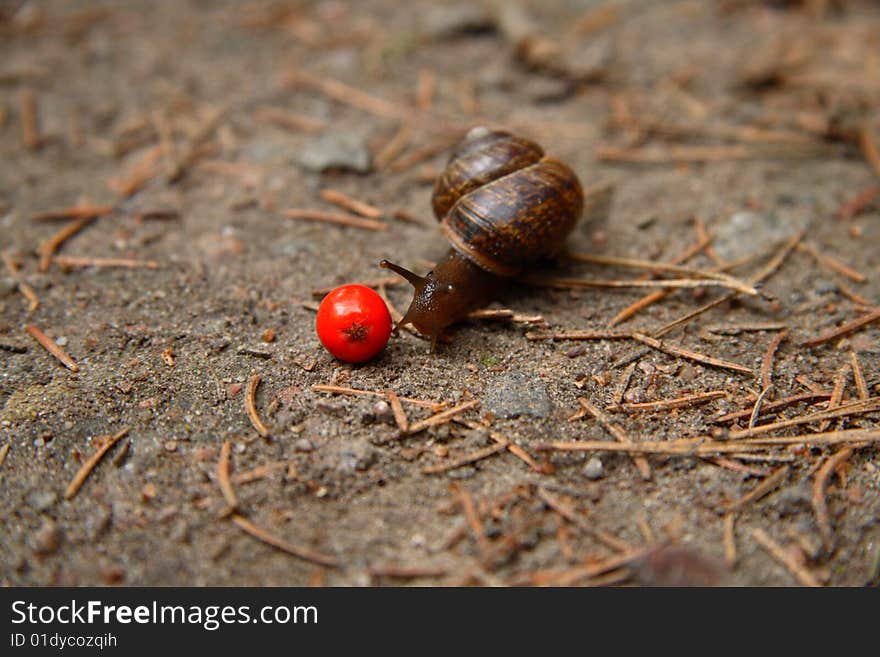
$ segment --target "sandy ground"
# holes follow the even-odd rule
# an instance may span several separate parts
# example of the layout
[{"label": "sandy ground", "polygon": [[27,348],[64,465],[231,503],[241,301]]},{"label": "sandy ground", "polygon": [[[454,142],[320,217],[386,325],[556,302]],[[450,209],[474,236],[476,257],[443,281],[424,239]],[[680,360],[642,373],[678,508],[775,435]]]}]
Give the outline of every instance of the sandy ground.
[{"label": "sandy ground", "polygon": [[[880,326],[871,323],[819,344],[803,344],[872,311],[880,298],[880,216],[860,127],[877,131],[880,10],[876,3],[614,2],[525,3],[519,16],[474,3],[355,3],[25,3],[0,15],[0,242],[7,264],[0,296],[0,581],[6,584],[241,585],[613,584],[876,585],[880,558],[880,457],[876,445]],[[513,283],[494,306],[544,318],[544,324],[475,320],[459,324],[437,352],[405,330],[371,364],[347,366],[323,351],[314,333],[314,289],[383,277],[382,257],[424,272],[447,248],[430,213],[431,185],[463,129],[485,122],[534,138],[575,169],[587,187],[603,187],[567,246],[574,252],[672,262],[708,231],[715,241],[686,264],[704,270],[747,259],[730,273],[746,281],[777,255],[786,255],[763,283],[764,297],[737,296],[663,334],[665,352],[627,340],[527,340],[528,331],[605,330],[612,317],[651,290],[550,289]],[[578,400],[597,406],[624,441],[726,440],[747,427],[758,396],[771,411],[757,419],[757,427],[868,399],[840,416],[771,429],[760,435],[808,437],[785,446],[729,456],[649,455],[641,465],[626,453],[540,451],[538,442],[615,440]],[[286,208],[337,210],[318,195],[329,187],[381,208],[387,231],[287,220]],[[481,402],[451,422],[402,437],[383,394],[441,403]],[[676,290],[614,329],[649,334],[726,293],[723,289]],[[70,221],[34,221],[34,216],[82,204],[109,208],[48,255],[42,272],[40,248]],[[596,264],[560,262],[555,275],[627,281],[645,272]],[[68,500],[67,487],[105,437],[129,428]],[[24,330],[38,326],[73,358],[80,371],[70,371]],[[226,441],[238,511],[231,512],[219,485],[218,464]],[[244,401],[253,374],[261,376],[255,405],[270,434],[263,438],[250,423]],[[133,259],[156,268],[81,267],[63,257]],[[342,142],[342,166],[315,172],[306,163]],[[500,451],[443,473],[424,472],[500,443]],[[297,557],[246,534],[252,526],[308,553]],[[715,392],[667,411],[625,406]],[[374,392],[377,396],[333,395],[312,388],[323,383]],[[745,371],[699,363],[682,349],[740,365]],[[402,285],[388,285],[389,300],[404,310],[411,293]],[[433,409],[404,402],[410,422],[430,416]],[[837,445],[812,444],[808,436],[836,430]],[[808,392],[815,397],[780,409],[769,404]],[[714,419],[744,410],[735,424]]]}]

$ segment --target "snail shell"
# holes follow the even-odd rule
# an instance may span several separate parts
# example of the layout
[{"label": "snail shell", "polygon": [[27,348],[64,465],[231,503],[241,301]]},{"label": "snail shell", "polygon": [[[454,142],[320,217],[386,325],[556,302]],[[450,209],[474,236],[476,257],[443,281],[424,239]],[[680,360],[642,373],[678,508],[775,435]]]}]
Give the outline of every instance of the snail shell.
[{"label": "snail shell", "polygon": [[543,149],[536,143],[504,132],[474,128],[452,155],[446,169],[436,182],[431,204],[452,247],[484,269],[499,276],[514,276],[528,264],[551,257],[559,250],[581,216],[584,199],[581,184],[573,171],[559,160],[545,156]]},{"label": "snail shell", "polygon": [[584,199],[582,187],[575,173],[561,161],[545,155],[543,149],[534,142],[503,132],[480,127],[472,130],[454,151],[444,172],[437,180],[432,198],[432,206],[451,248],[433,270],[423,277],[384,259],[379,265],[398,273],[413,285],[415,292],[412,303],[397,327],[411,323],[420,333],[431,337],[433,347],[444,328],[491,300],[503,286],[503,282],[533,263],[546,259],[559,251],[582,214]]}]

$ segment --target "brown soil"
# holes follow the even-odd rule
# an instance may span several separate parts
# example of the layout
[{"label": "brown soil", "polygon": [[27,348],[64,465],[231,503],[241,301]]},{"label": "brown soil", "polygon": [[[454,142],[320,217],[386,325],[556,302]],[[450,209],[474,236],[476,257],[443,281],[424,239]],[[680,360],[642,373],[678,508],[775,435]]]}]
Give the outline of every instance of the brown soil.
[{"label": "brown soil", "polygon": [[[794,585],[809,577],[834,587],[877,583],[880,554],[880,459],[875,442],[862,443],[830,473],[825,490],[831,534],[824,537],[812,500],[817,471],[844,447],[796,445],[759,452],[770,460],[652,455],[648,481],[627,454],[538,451],[537,442],[613,439],[589,413],[570,421],[586,398],[635,442],[730,436],[714,417],[752,408],[763,387],[761,371],[769,347],[784,325],[764,403],[811,391],[842,390],[843,404],[878,395],[880,327],[872,323],[818,345],[802,344],[873,309],[880,296],[880,213],[868,190],[878,183],[861,130],[877,132],[880,8],[873,2],[703,2],[525,3],[529,24],[463,3],[442,17],[432,1],[353,3],[203,3],[5,3],[0,20],[0,247],[19,274],[4,271],[0,316],[0,447],[9,446],[0,469],[0,581],[6,584],[210,585],[592,583]],[[800,225],[802,240],[763,285],[775,299],[739,295],[664,335],[668,343],[748,367],[749,373],[705,365],[626,340],[531,341],[526,331],[599,330],[645,290],[539,288],[513,283],[496,305],[546,319],[547,327],[488,320],[464,321],[432,355],[428,343],[403,330],[369,365],[345,366],[323,351],[314,333],[313,289],[383,277],[382,257],[422,272],[447,248],[430,214],[431,185],[462,129],[488,121],[533,138],[576,170],[586,185],[610,184],[610,202],[589,212],[569,241],[570,250],[670,262],[697,239],[697,219],[715,234],[718,255],[766,254],[731,273],[748,280]],[[537,460],[540,472],[506,449],[446,473],[422,471],[494,444],[485,429],[453,421],[399,439],[393,415],[381,398],[314,391],[315,384],[330,384],[438,402],[481,401],[458,419],[486,424]],[[414,128],[398,160],[365,173],[308,171],[297,162],[316,135],[269,121],[265,106],[320,120],[316,134],[356,133],[376,157],[406,118]],[[37,249],[66,224],[32,217],[80,203],[114,207],[61,244],[58,255],[156,261],[158,268],[81,268],[56,260],[42,273]],[[387,232],[286,219],[286,208],[335,209],[318,196],[328,186],[383,209]],[[238,513],[273,536],[334,558],[338,566],[321,566],[262,543],[233,522],[216,474],[222,446],[227,440]],[[678,290],[618,327],[649,333],[725,293],[716,289]],[[773,430],[774,437],[879,426],[875,412]],[[670,411],[615,411],[614,404],[661,400],[719,390],[724,396]],[[774,475],[775,487],[732,513],[736,564],[725,565],[725,508]],[[129,433],[107,453],[70,500],[63,493],[105,434]],[[625,280],[643,273],[581,262],[564,267],[564,276]],[[24,331],[33,324],[59,342],[80,368],[71,372]],[[762,416],[758,425],[825,409],[825,396]],[[243,403],[252,374],[261,375],[255,406],[270,435],[259,436]],[[761,543],[766,533],[801,570],[801,580]],[[862,283],[810,255],[809,246],[866,277]],[[621,359],[642,352],[624,392]],[[428,416],[432,409],[403,403],[410,423]],[[411,293],[391,285],[389,299],[403,310]],[[687,263],[704,270],[717,266],[705,250]],[[742,211],[759,217],[747,230],[730,218]],[[639,164],[622,161],[649,151],[659,161]],[[853,353],[865,380],[861,392],[851,369]],[[771,330],[729,330],[759,323],[777,325]],[[234,478],[263,465],[250,482]],[[40,300],[30,311],[26,284]],[[420,223],[393,218],[402,209]],[[152,174],[132,189],[137,172]]]}]

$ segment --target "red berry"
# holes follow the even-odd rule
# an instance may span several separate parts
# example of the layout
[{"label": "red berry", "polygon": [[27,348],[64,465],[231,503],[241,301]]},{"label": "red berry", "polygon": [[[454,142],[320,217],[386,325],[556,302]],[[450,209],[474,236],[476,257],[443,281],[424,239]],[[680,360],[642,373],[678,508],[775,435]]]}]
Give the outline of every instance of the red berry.
[{"label": "red berry", "polygon": [[386,345],[391,333],[391,318],[387,306],[381,297],[373,289],[357,284],[349,284],[338,287],[330,292],[322,301],[317,312],[316,325],[317,334],[324,347],[335,357],[346,362],[357,363],[364,362],[376,356]]}]

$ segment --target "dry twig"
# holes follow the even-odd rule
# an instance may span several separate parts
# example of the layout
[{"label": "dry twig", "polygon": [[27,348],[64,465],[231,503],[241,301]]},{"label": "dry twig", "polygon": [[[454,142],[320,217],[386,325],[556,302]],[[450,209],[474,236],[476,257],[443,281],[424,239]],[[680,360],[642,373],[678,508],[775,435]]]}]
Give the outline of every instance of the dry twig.
[{"label": "dry twig", "polygon": [[57,210],[42,212],[32,216],[30,220],[33,222],[46,222],[65,221],[73,219],[94,219],[111,213],[116,209],[112,206],[92,206],[87,204],[83,204]]},{"label": "dry twig", "polygon": [[35,151],[42,145],[43,139],[40,129],[39,114],[37,104],[37,95],[34,89],[30,88],[24,88],[20,90],[19,98],[20,112],[21,118],[22,140],[25,148],[31,151]]},{"label": "dry twig", "polygon": [[586,522],[585,518],[569,505],[545,488],[539,486],[536,491],[539,498],[546,503],[549,507],[584,531],[616,552],[629,552],[633,549],[631,545],[603,531],[596,529]]},{"label": "dry twig", "polygon": [[880,430],[864,429],[849,429],[826,432],[777,437],[757,437],[746,440],[735,440],[717,441],[708,437],[698,438],[682,438],[669,441],[652,441],[620,443],[605,441],[579,441],[575,442],[555,441],[533,444],[534,449],[541,451],[551,450],[562,451],[600,451],[652,454],[659,454],[695,457],[719,456],[725,454],[744,454],[767,451],[771,448],[795,445],[825,446],[880,441]]},{"label": "dry twig", "polygon": [[327,128],[328,124],[323,120],[294,113],[288,110],[269,106],[262,106],[255,109],[254,114],[254,119],[258,121],[274,125],[292,131],[300,131],[308,133],[316,133]]},{"label": "dry twig", "polygon": [[442,463],[424,467],[421,471],[426,474],[435,474],[453,470],[465,465],[485,459],[507,449],[507,445],[500,443],[495,444]]},{"label": "dry twig", "polygon": [[856,387],[858,391],[859,399],[863,401],[869,399],[869,394],[868,387],[857,356],[855,351],[851,351],[851,360],[850,362]]},{"label": "dry twig", "polygon": [[408,110],[404,106],[392,103],[369,94],[359,89],[325,76],[317,77],[300,70],[292,70],[289,75],[286,82],[289,86],[311,88],[333,99],[365,111],[381,118],[398,118],[406,115]]},{"label": "dry twig", "polygon": [[465,488],[454,483],[450,488],[457,499],[461,507],[476,542],[484,558],[488,555],[491,546],[488,538],[485,532],[485,527],[480,516],[475,503],[469,491]]},{"label": "dry twig", "polygon": [[633,339],[659,351],[695,361],[704,364],[746,373],[751,373],[752,369],[732,362],[708,356],[674,345],[664,342],[654,337],[635,332],[631,336]]},{"label": "dry twig", "polygon": [[386,168],[390,163],[398,157],[411,141],[414,130],[414,125],[412,121],[408,120],[404,120],[399,125],[398,129],[376,154],[374,161],[375,168],[379,170]]},{"label": "dry twig", "polygon": [[868,413],[880,411],[880,397],[874,397],[866,400],[862,400],[845,404],[835,408],[808,414],[793,418],[737,431],[730,432],[730,438],[736,440],[744,438],[749,438],[784,428],[844,417],[848,417]]},{"label": "dry twig", "polygon": [[129,169],[118,176],[111,178],[108,182],[109,188],[124,198],[128,198],[140,190],[148,182],[160,173],[160,162],[163,148],[159,145],[148,149]]},{"label": "dry twig", "polygon": [[[632,441],[624,430],[612,422],[606,413],[583,397],[578,399],[579,404],[591,415],[618,441],[622,443],[628,443]],[[640,474],[644,480],[650,480],[652,475],[651,469],[646,457],[639,455],[632,456],[632,458]]]},{"label": "dry twig", "polygon": [[789,570],[798,580],[803,585],[811,587],[821,587],[821,583],[808,571],[800,564],[778,543],[760,528],[754,528],[751,533],[756,542],[762,547],[775,559]]},{"label": "dry twig", "polygon": [[525,336],[528,340],[595,340],[632,339],[656,350],[704,364],[751,374],[751,369],[733,362],[723,360],[701,354],[635,331],[627,332],[595,331],[574,331],[544,332],[527,332]]},{"label": "dry twig", "polygon": [[729,514],[741,510],[750,504],[762,498],[777,488],[787,477],[790,471],[790,466],[782,466],[776,470],[757,485],[757,486],[734,502],[725,506],[724,511]]},{"label": "dry twig", "polygon": [[[607,327],[611,328],[631,317],[641,310],[661,300],[673,292],[675,290],[671,289],[660,290],[650,293],[638,300],[634,302],[616,314],[609,322]],[[675,265],[681,265],[695,255],[708,247],[711,242],[712,237],[708,234],[704,233],[698,237],[698,240],[675,258],[671,263]],[[703,226],[699,222],[697,226]]]},{"label": "dry twig", "polygon": [[244,398],[244,402],[247,414],[252,425],[263,438],[269,436],[269,430],[260,418],[256,408],[256,391],[261,379],[260,375],[254,374],[249,380]]},{"label": "dry twig", "polygon": [[[322,384],[313,384],[312,389],[316,391],[338,394],[342,394],[377,397],[386,397],[388,392],[381,392],[357,389],[339,386]],[[422,407],[426,407],[436,411],[443,408],[447,402],[434,402],[427,400],[416,399],[404,397],[399,397],[400,401],[413,405]]]},{"label": "dry twig", "polygon": [[730,570],[735,567],[737,559],[737,553],[735,537],[735,517],[733,513],[727,513],[724,518],[723,527],[723,536],[725,563]]},{"label": "dry twig", "polygon": [[321,199],[367,218],[374,219],[378,219],[384,215],[383,211],[376,207],[353,198],[335,189],[326,188],[320,191]]},{"label": "dry twig", "polygon": [[612,411],[635,412],[657,412],[689,407],[701,404],[727,396],[728,392],[721,390],[690,394],[678,398],[668,399],[663,399],[649,402],[629,403],[616,403],[608,406],[606,410]]},{"label": "dry twig", "polygon": [[266,530],[254,524],[238,513],[233,513],[231,519],[240,529],[261,541],[282,551],[310,562],[329,567],[335,567],[340,564],[335,557],[318,552],[308,548],[290,543],[272,534]]},{"label": "dry twig", "polygon": [[409,422],[401,403],[400,399],[396,393],[390,390],[386,393],[398,428],[401,433],[408,433]]},{"label": "dry twig", "polygon": [[289,209],[282,213],[284,217],[291,219],[317,222],[330,223],[376,231],[384,231],[388,230],[388,224],[383,222],[343,213],[304,209]]},{"label": "dry twig", "polygon": [[[758,416],[766,415],[772,412],[786,408],[794,404],[802,402],[810,402],[823,401],[830,398],[830,393],[819,391],[794,395],[777,401],[764,403],[759,408]],[[751,409],[747,409],[726,414],[718,417],[711,421],[714,423],[721,423],[732,422],[740,419],[747,418],[754,414],[754,405]]]},{"label": "dry twig", "polygon": [[[777,271],[802,239],[804,231],[801,230],[786,241],[766,264],[758,272],[747,279],[747,283],[754,286],[764,281]],[[736,293],[728,293],[673,321],[656,330],[651,334],[655,337],[660,337],[668,333],[675,328],[684,324],[712,309],[735,298]]]},{"label": "dry twig", "polygon": [[139,268],[152,269],[159,269],[159,263],[155,261],[124,258],[77,257],[69,256],[54,256],[53,261],[62,268],[82,268],[93,267],[101,269],[108,268],[118,268],[135,269]]},{"label": "dry twig", "polygon": [[880,148],[878,148],[876,137],[872,127],[866,122],[862,127],[860,135],[860,144],[863,155],[878,177],[880,177]]},{"label": "dry twig", "polygon": [[[723,286],[751,295],[757,295],[757,289],[721,271],[705,270],[687,267],[677,263],[664,263],[638,259],[570,252],[567,257],[581,262],[634,269],[646,270],[651,273],[666,272],[678,274],[699,280],[712,280],[727,283]],[[659,283],[667,283],[670,281],[655,281]]]},{"label": "dry twig", "polygon": [[820,252],[817,246],[807,242],[802,242],[797,246],[798,250],[807,253],[812,257],[821,265],[832,271],[842,275],[856,282],[863,282],[867,280],[865,276],[851,267],[831,256],[827,254]]},{"label": "dry twig", "polygon": [[773,361],[775,353],[787,336],[787,332],[784,330],[778,333],[770,342],[762,358],[761,373],[761,379],[762,389],[770,389],[772,381]]},{"label": "dry twig", "polygon": [[38,308],[40,303],[39,298],[31,286],[26,283],[20,275],[20,269],[19,265],[9,253],[4,251],[1,255],[7,270],[10,276],[15,282],[18,290],[29,303],[28,312],[33,312]]},{"label": "dry twig", "polygon": [[116,434],[112,436],[107,436],[105,441],[101,447],[85,462],[71,481],[64,493],[64,497],[68,500],[75,496],[89,475],[108,451],[120,440],[127,435],[129,431],[129,427],[125,427]]},{"label": "dry twig", "polygon": [[67,224],[53,235],[51,238],[39,246],[37,250],[40,256],[40,264],[39,269],[42,273],[48,271],[54,255],[63,243],[94,221],[95,216],[77,219]]},{"label": "dry twig", "polygon": [[79,366],[67,353],[50,338],[38,327],[34,325],[27,325],[24,330],[39,343],[44,348],[61,362],[66,367],[74,372],[79,372]]},{"label": "dry twig", "polygon": [[549,287],[565,289],[586,287],[605,288],[650,288],[689,289],[711,287],[718,287],[732,289],[739,293],[757,296],[758,292],[755,288],[736,281],[729,281],[716,278],[645,280],[641,279],[623,280],[605,280],[565,277],[559,277],[534,274],[521,276],[522,281],[528,284]]},{"label": "dry twig", "polygon": [[845,336],[879,320],[880,320],[880,307],[873,311],[819,336],[803,342],[801,344],[808,347],[817,346],[839,338]]},{"label": "dry twig", "polygon": [[[399,285],[405,282],[401,277],[397,276],[391,277],[381,277],[359,281],[353,281],[356,283],[368,287],[377,288],[383,286],[388,286]],[[311,293],[314,298],[322,298],[336,288],[336,285],[318,288],[314,288]]]},{"label": "dry twig", "polygon": [[[516,456],[530,467],[534,471],[540,473],[545,473],[545,469],[539,464],[521,447],[513,442],[505,436],[495,431],[488,430],[489,437],[498,444],[503,445],[511,453]],[[487,430],[485,427],[474,421],[456,418],[455,422],[474,430]]]},{"label": "dry twig", "polygon": [[830,549],[832,537],[832,528],[825,495],[825,491],[828,479],[839,466],[847,461],[852,454],[854,449],[851,445],[842,448],[833,455],[829,457],[816,474],[814,481],[811,501],[819,529],[826,547]]},{"label": "dry twig", "polygon": [[748,428],[752,429],[755,425],[760,415],[763,404],[766,397],[772,390],[772,385],[767,385],[760,393],[756,399],[750,416],[749,417]]},{"label": "dry twig", "polygon": [[404,437],[412,435],[430,427],[439,425],[451,421],[455,416],[480,404],[478,400],[471,400],[457,405],[453,407],[439,412],[425,419],[410,424],[406,432],[401,432],[400,437]]},{"label": "dry twig", "polygon": [[192,137],[183,153],[177,161],[173,163],[167,176],[167,184],[177,183],[184,175],[188,169],[202,153],[202,145],[210,138],[226,115],[228,107],[211,108],[207,117]]},{"label": "dry twig", "polygon": [[222,446],[217,468],[217,476],[218,484],[227,503],[227,512],[235,511],[238,506],[238,501],[230,479],[230,460],[231,442],[227,439]]}]

